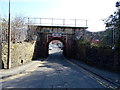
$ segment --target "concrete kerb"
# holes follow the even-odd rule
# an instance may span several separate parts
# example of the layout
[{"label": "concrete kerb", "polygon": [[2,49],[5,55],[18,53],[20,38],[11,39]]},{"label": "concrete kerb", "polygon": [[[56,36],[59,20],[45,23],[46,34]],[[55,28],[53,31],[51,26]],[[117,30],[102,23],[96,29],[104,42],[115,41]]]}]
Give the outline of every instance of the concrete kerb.
[{"label": "concrete kerb", "polygon": [[[2,90],[2,82],[0,82],[0,86],[0,90]],[[0,81],[2,80],[2,76],[0,74]]]},{"label": "concrete kerb", "polygon": [[25,73],[29,73],[37,69],[37,67],[41,65],[41,62],[45,60],[46,59],[38,59],[40,60],[35,60],[21,66],[15,67],[16,68],[6,69],[1,69],[0,72],[0,76],[1,80],[8,78],[12,76]]}]

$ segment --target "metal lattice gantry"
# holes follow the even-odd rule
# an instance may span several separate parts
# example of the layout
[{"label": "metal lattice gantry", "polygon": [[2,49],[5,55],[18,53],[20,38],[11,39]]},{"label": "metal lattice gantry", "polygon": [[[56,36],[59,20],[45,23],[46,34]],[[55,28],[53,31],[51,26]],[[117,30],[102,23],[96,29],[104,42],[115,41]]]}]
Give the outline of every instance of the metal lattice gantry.
[{"label": "metal lattice gantry", "polygon": [[65,26],[74,27],[87,27],[87,20],[77,19],[66,19],[52,18],[36,18],[28,17],[27,20],[27,25],[33,25],[46,26],[62,26],[67,27]]}]

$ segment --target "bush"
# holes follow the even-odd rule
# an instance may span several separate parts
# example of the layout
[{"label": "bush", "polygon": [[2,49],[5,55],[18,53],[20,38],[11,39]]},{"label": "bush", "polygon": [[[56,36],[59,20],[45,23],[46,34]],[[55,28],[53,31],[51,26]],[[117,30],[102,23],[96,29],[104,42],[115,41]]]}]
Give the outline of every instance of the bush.
[{"label": "bush", "polygon": [[91,47],[100,47],[99,44],[97,44],[91,43]]}]

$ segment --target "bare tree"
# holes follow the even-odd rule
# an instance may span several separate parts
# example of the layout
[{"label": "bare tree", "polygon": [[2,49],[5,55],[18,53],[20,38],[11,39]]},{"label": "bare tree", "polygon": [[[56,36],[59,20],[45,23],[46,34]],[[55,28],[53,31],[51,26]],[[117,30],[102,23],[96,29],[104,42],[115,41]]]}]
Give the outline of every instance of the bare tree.
[{"label": "bare tree", "polygon": [[[35,40],[36,36],[36,34],[34,30],[33,31],[29,30],[29,25],[27,25],[28,21],[29,19],[20,14],[16,14],[16,16],[12,17],[11,20],[11,40],[13,43],[18,42],[22,42],[26,40],[28,41]],[[2,18],[1,24],[2,30],[1,29],[2,33],[2,41],[3,41],[7,42],[8,32],[8,20],[6,18]],[[29,22],[32,22],[31,19]]]},{"label": "bare tree", "polygon": [[26,38],[27,29],[25,23],[25,18],[19,15],[19,16],[14,17],[11,22],[11,35],[12,33],[11,38],[14,43],[15,42],[21,42],[25,40]]}]

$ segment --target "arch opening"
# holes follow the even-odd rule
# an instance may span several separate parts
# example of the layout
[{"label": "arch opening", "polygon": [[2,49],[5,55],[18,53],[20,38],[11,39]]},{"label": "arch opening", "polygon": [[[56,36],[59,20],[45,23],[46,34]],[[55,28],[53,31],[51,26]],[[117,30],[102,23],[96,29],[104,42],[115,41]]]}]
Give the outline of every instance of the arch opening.
[{"label": "arch opening", "polygon": [[64,55],[64,53],[66,45],[64,41],[59,38],[54,38],[48,41],[50,42],[47,43],[47,47],[48,55],[52,54],[59,53]]}]

